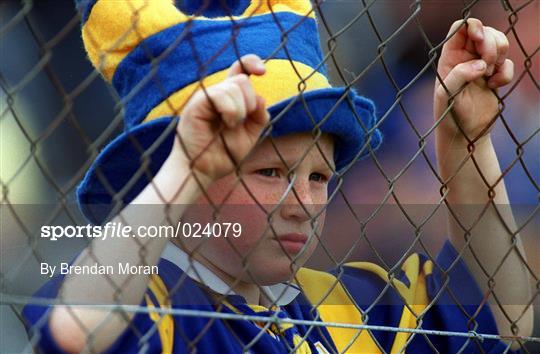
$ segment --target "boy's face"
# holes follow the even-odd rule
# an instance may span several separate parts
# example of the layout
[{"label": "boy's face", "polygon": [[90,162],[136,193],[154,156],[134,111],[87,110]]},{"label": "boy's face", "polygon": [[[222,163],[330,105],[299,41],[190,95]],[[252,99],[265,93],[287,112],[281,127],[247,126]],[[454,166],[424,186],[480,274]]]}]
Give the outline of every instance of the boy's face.
[{"label": "boy's face", "polygon": [[[219,208],[219,219],[214,222],[232,222],[241,224],[242,232],[239,237],[220,237],[183,239],[183,247],[197,256],[194,257],[222,276],[240,279],[245,282],[267,285],[289,280],[294,271],[303,265],[315,249],[324,224],[324,208],[327,202],[327,188],[334,166],[334,144],[332,138],[324,133],[318,141],[319,148],[313,144],[314,139],[311,133],[298,133],[263,141],[242,164],[240,173],[241,183],[234,173],[217,180],[207,191],[207,195],[211,202]],[[207,198],[202,196],[198,208],[193,208],[185,214],[185,222],[213,222],[211,211]],[[295,170],[288,176],[289,172],[295,165]]]}]

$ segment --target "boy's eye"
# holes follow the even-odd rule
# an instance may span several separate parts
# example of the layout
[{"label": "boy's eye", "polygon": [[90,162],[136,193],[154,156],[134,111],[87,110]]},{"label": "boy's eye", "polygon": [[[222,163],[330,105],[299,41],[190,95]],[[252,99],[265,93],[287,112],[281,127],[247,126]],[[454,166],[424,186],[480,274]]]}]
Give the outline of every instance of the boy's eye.
[{"label": "boy's eye", "polygon": [[257,171],[256,172],[260,175],[267,177],[276,177],[278,176],[277,169],[273,168],[264,168],[266,169],[261,169]]},{"label": "boy's eye", "polygon": [[324,175],[320,173],[313,173],[311,174],[310,175],[310,180],[317,182],[325,182],[327,181],[327,177]]}]

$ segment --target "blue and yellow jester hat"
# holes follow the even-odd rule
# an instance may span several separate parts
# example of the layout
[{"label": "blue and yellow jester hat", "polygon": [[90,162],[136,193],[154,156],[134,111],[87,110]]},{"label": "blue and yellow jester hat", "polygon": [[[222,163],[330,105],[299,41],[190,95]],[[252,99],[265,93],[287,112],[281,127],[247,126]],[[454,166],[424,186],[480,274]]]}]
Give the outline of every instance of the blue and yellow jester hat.
[{"label": "blue and yellow jester hat", "polygon": [[104,148],[88,171],[77,191],[78,200],[82,211],[91,222],[99,224],[105,221],[115,206],[130,203],[144,188],[159,169],[171,151],[179,112],[195,90],[200,88],[200,80],[207,87],[225,79],[229,66],[243,55],[254,53],[266,61],[266,75],[249,77],[257,93],[265,98],[271,117],[271,135],[275,137],[297,132],[314,132],[318,129],[334,136],[336,169],[342,170],[361,156],[378,147],[381,141],[380,132],[375,129],[374,103],[349,89],[332,87],[329,83],[320,45],[315,14],[309,0],[176,0],[76,0],[82,19],[82,37],[90,60],[117,91],[124,106],[125,131]]}]

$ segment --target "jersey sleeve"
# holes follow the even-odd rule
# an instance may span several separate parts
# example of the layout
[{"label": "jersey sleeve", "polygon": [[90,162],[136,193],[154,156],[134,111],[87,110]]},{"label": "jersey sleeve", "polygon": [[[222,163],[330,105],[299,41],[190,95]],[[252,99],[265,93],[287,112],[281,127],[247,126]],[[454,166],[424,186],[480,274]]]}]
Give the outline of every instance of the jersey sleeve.
[{"label": "jersey sleeve", "polygon": [[[479,287],[451,244],[447,241],[434,262],[422,254],[412,254],[403,263],[399,269],[388,271],[373,263],[363,262],[348,263],[328,273],[315,271],[303,271],[299,277],[302,288],[310,301],[317,309],[323,321],[348,323],[399,328],[432,330],[449,332],[491,334],[498,334],[494,318]],[[497,339],[470,338],[465,336],[412,333],[396,330],[365,330],[361,331],[348,329],[328,328],[334,342],[338,348],[354,348],[360,353],[385,352],[400,352],[404,349],[411,353],[445,352],[450,353],[512,353],[508,345]]]},{"label": "jersey sleeve", "polygon": [[[31,301],[23,309],[23,319],[31,342],[36,353],[66,353],[59,346],[52,335],[49,323],[50,312],[63,280],[63,276],[58,276],[45,284],[39,291],[35,293]],[[130,322],[127,328],[107,350],[102,353],[121,353],[158,352],[166,352],[168,346],[173,344],[164,334],[163,329],[171,319],[161,318],[155,313],[137,312]],[[146,293],[141,305],[147,307],[160,306],[161,300],[158,292],[149,288]]]}]

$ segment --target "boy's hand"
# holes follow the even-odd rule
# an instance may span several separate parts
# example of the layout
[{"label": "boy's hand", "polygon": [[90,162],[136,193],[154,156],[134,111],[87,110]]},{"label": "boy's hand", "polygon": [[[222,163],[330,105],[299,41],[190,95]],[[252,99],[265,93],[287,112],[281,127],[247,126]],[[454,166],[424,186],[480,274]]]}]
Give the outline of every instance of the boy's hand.
[{"label": "boy's hand", "polygon": [[[215,85],[197,91],[188,102],[181,113],[177,131],[182,140],[186,155],[191,162],[191,168],[205,175],[212,181],[233,171],[235,164],[242,160],[254,146],[259,136],[269,119],[269,114],[265,108],[265,99],[255,93],[247,74],[264,75],[265,69],[263,61],[255,55],[247,55],[241,58],[246,73],[242,72],[242,66],[238,60],[231,65],[227,79]],[[219,133],[222,133],[227,149],[224,145]],[[228,148],[233,160],[227,152]]]},{"label": "boy's hand", "polygon": [[[466,140],[455,123],[454,117],[467,137],[472,140],[477,138],[496,116],[498,111],[498,100],[491,90],[506,85],[512,80],[514,68],[512,61],[506,58],[509,46],[507,37],[501,32],[483,25],[479,20],[470,18],[465,25],[461,19],[453,23],[448,36],[453,35],[443,46],[441,57],[438,64],[438,71],[451,96],[460,91],[454,98],[453,111],[456,117],[448,113],[439,126],[437,132],[442,141],[463,142],[466,146]],[[436,120],[440,118],[448,106],[449,95],[440,82],[436,78],[434,101],[434,111]]]}]

